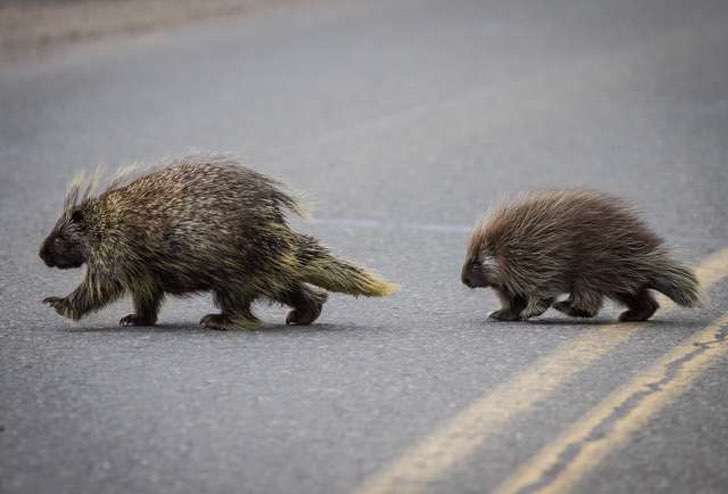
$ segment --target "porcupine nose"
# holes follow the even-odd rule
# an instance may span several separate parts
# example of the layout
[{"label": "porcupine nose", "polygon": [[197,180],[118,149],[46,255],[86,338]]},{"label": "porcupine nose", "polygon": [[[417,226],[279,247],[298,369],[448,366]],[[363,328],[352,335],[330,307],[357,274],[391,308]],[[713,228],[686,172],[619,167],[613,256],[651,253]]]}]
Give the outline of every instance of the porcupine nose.
[{"label": "porcupine nose", "polygon": [[39,256],[44,262],[48,267],[53,267],[52,257],[51,257],[48,245],[44,242],[40,250],[39,255]]},{"label": "porcupine nose", "polygon": [[467,287],[472,288],[474,287],[474,283],[472,279],[470,277],[468,273],[463,273],[461,278],[463,285],[464,283]]}]

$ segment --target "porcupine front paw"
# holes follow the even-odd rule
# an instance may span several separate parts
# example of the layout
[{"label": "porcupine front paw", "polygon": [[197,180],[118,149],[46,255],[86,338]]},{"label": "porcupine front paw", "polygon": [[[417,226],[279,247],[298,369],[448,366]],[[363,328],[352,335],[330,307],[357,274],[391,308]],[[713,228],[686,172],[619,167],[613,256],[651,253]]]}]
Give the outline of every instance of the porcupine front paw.
[{"label": "porcupine front paw", "polygon": [[41,302],[50,306],[61,316],[75,320],[79,320],[79,317],[71,308],[66,298],[56,297],[47,297]]},{"label": "porcupine front paw", "polygon": [[57,310],[65,304],[65,299],[64,299],[60,297],[50,296],[52,297],[47,297],[43,299],[42,303],[50,306],[54,309]]},{"label": "porcupine front paw", "polygon": [[488,319],[492,320],[501,321],[517,321],[521,320],[521,316],[507,309],[500,309],[502,310],[493,311],[488,315]]},{"label": "porcupine front paw", "polygon": [[127,315],[120,319],[119,325],[124,327],[135,326],[153,326],[157,321],[149,318],[141,317],[134,313]]}]

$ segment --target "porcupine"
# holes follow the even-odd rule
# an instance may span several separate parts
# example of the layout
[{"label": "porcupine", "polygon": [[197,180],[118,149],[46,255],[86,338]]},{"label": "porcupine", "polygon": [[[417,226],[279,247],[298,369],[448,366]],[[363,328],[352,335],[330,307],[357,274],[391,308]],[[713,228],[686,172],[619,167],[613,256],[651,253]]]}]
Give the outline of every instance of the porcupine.
[{"label": "porcupine", "polygon": [[[461,276],[462,282],[469,287],[493,287],[503,306],[489,317],[498,320],[518,320],[539,316],[551,306],[572,317],[593,317],[598,313],[605,297],[628,307],[620,316],[621,321],[642,321],[651,317],[659,306],[650,290],[660,291],[681,306],[692,307],[699,305],[701,296],[697,279],[691,270],[674,261],[658,236],[650,230],[629,205],[614,196],[587,190],[567,190],[530,193],[500,207],[485,218],[472,234]],[[569,294],[566,300],[555,302],[561,294]]]},{"label": "porcupine", "polygon": [[397,286],[352,263],[335,258],[315,237],[294,231],[287,222],[287,213],[302,214],[299,203],[283,189],[281,183],[240,164],[229,156],[196,155],[182,158],[135,179],[115,182],[95,196],[91,187],[76,183],[69,188],[62,215],[41,247],[40,256],[49,267],[72,268],[87,265],[85,277],[79,287],[66,297],[50,297],[45,299],[59,314],[77,320],[128,293],[133,298],[134,312],[121,319],[120,325],[154,325],[165,295],[186,295],[210,291],[221,313],[205,315],[199,323],[211,329],[254,328],[260,323],[251,310],[251,304],[261,297],[292,307],[285,320],[289,324],[308,325],[317,319],[327,298],[326,290],[364,296],[384,296],[394,292]]}]

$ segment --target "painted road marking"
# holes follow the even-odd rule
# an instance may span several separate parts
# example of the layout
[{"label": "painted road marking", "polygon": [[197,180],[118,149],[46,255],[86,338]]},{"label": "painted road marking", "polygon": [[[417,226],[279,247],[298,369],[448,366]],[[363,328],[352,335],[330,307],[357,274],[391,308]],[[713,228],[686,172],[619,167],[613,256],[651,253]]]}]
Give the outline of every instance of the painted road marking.
[{"label": "painted road marking", "polygon": [[[440,477],[454,466],[461,463],[480,447],[494,433],[502,429],[515,415],[530,410],[535,404],[548,398],[572,377],[625,341],[642,326],[638,323],[608,325],[560,346],[552,353],[543,357],[508,381],[496,387],[466,408],[419,443],[408,449],[393,463],[366,480],[355,492],[359,494],[396,494],[417,493],[425,490],[429,482]],[[696,269],[695,273],[705,291],[728,274],[728,247],[706,258]],[[664,310],[675,306],[671,301],[661,297],[660,302]]]},{"label": "painted road marking", "polygon": [[574,424],[556,440],[542,449],[527,463],[497,489],[498,494],[527,492],[552,493],[568,492],[609,453],[625,445],[633,433],[644,427],[653,416],[676,399],[718,358],[728,354],[728,312],[703,330],[689,338],[627,384],[610,395],[589,412],[582,420]]}]

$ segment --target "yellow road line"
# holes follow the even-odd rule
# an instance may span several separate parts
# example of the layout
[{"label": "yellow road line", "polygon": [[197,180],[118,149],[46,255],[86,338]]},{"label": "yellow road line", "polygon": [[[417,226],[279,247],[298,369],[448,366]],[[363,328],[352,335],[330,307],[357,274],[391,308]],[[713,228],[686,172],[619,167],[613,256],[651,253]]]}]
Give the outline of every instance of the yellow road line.
[{"label": "yellow road line", "polygon": [[574,424],[554,442],[546,446],[497,489],[497,494],[516,493],[526,489],[530,492],[549,493],[560,493],[567,492],[609,453],[624,445],[633,433],[646,425],[650,418],[681,395],[715,359],[728,354],[728,332],[721,333],[721,329],[728,325],[728,312],[707,327],[681,344],[627,384],[613,393],[589,412],[584,419]]},{"label": "yellow road line", "polygon": [[[486,441],[488,437],[502,428],[517,414],[528,411],[535,404],[546,399],[574,375],[625,341],[640,328],[640,324],[629,323],[625,324],[611,324],[560,346],[552,353],[539,359],[535,363],[480,398],[420,442],[404,452],[398,460],[366,480],[355,492],[359,494],[400,494],[424,492],[428,483],[463,461]],[[728,247],[708,257],[694,270],[705,290],[728,274]],[[660,300],[664,310],[674,305],[664,298]]]}]

